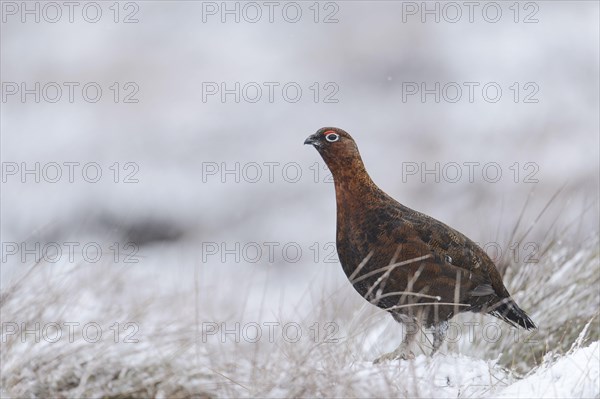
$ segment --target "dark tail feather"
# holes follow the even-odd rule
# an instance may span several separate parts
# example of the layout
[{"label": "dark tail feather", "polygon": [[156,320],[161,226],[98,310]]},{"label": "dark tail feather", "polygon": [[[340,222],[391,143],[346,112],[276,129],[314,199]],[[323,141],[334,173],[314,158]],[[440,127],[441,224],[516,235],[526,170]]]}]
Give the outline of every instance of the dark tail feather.
[{"label": "dark tail feather", "polygon": [[501,319],[515,327],[522,327],[529,330],[538,328],[537,327],[527,314],[510,298],[506,298],[504,301],[496,305],[494,309],[489,312],[492,315]]}]

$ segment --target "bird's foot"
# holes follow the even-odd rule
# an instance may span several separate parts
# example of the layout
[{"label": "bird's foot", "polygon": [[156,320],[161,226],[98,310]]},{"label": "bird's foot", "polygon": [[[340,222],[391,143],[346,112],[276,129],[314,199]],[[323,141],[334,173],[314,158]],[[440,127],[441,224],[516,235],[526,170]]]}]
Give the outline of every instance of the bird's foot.
[{"label": "bird's foot", "polygon": [[392,352],[383,355],[374,360],[372,364],[378,364],[385,361],[398,360],[400,359],[405,360],[411,360],[415,358],[414,353],[404,346],[402,345]]}]

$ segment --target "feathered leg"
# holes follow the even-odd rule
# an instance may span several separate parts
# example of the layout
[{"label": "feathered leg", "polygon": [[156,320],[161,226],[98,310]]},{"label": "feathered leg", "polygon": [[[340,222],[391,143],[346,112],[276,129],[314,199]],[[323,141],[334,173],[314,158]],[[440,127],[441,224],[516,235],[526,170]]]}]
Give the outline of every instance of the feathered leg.
[{"label": "feathered leg", "polygon": [[[410,322],[406,322],[405,319],[402,323],[406,328],[406,333],[403,339],[401,344],[392,352],[383,355],[379,357],[373,362],[375,364],[383,362],[381,361],[396,360],[400,359],[405,360],[415,359],[414,353],[410,349],[411,345],[414,341],[421,329],[420,325],[415,318]],[[396,317],[394,317],[399,321]]]}]

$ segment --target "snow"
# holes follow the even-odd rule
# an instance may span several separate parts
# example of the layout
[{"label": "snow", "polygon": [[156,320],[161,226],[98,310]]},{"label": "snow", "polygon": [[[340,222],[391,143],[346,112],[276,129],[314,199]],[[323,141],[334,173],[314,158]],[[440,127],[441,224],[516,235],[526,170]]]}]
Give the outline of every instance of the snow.
[{"label": "snow", "polygon": [[[372,360],[399,344],[402,331],[389,315],[365,303],[343,279],[333,278],[320,270],[310,292],[264,289],[270,277],[266,274],[258,278],[242,267],[236,271],[237,278],[246,285],[235,294],[214,289],[223,276],[207,264],[196,275],[198,279],[184,284],[178,279],[157,281],[151,263],[121,269],[107,264],[105,268],[72,267],[69,272],[53,273],[51,269],[66,270],[68,265],[39,265],[33,268],[22,283],[8,290],[2,305],[2,397],[92,397],[129,393],[136,397],[170,397],[187,394],[233,397],[286,397],[317,396],[340,397],[438,397],[448,398],[494,397],[597,397],[600,393],[598,374],[599,341],[586,343],[597,327],[593,320],[583,326],[569,319],[564,323],[572,329],[550,330],[541,325],[537,342],[516,341],[511,333],[496,342],[464,339],[457,343],[447,344],[431,359],[415,348],[416,358],[410,361],[399,360],[373,365]],[[71,342],[67,329],[57,342],[48,342],[49,332],[42,332],[41,338],[8,331],[9,322],[32,329],[35,322],[43,326],[49,323],[77,322]],[[555,350],[546,354],[536,367],[526,355],[539,350],[541,344],[553,343]],[[250,323],[258,323],[263,328],[261,339],[254,343],[254,333],[230,333]],[[103,333],[101,341],[94,342],[82,332],[87,323],[97,323]],[[295,323],[302,333],[298,342],[281,330],[286,323]],[[585,287],[575,308],[593,298],[594,287]],[[561,353],[556,339],[568,340],[576,330],[570,348]],[[216,334],[203,334],[206,323],[216,323],[220,329]],[[597,309],[585,306],[578,312],[589,319]],[[163,267],[169,264],[170,249],[165,251]],[[116,339],[114,331],[115,321],[122,327]],[[266,326],[276,325],[272,340]],[[334,323],[333,335],[328,335],[327,323]],[[555,296],[561,296],[559,289],[549,286]],[[128,322],[135,324],[136,330],[124,328]],[[134,330],[131,342],[124,339]],[[543,289],[539,291],[541,297],[548,295]],[[222,270],[223,275],[230,275],[232,271]]]},{"label": "snow", "polygon": [[381,365],[374,366],[369,363],[361,364],[362,371],[358,374],[368,379],[377,378],[382,385],[393,380],[396,388],[406,396],[451,398],[462,397],[481,397],[501,384],[508,384],[512,379],[503,368],[497,366],[495,361],[486,361],[455,354],[456,355],[438,355],[431,359],[421,354],[411,361],[396,361],[386,365]]},{"label": "snow", "polygon": [[356,372],[356,376],[380,385],[379,391],[393,380],[396,390],[404,396],[447,398],[467,397],[506,398],[588,398],[597,397],[600,393],[600,344],[597,340],[586,347],[577,349],[570,353],[543,364],[521,379],[505,368],[501,367],[493,360],[485,361],[457,354],[445,356],[441,355],[430,358],[421,355],[412,361],[397,361],[383,366],[374,366],[369,363],[354,364],[350,369]]},{"label": "snow", "polygon": [[583,398],[591,398],[600,396],[600,343],[597,341],[584,348],[580,348],[570,354],[560,357],[553,363],[541,366],[530,375],[500,391],[497,397],[504,398],[570,398],[574,397]]}]

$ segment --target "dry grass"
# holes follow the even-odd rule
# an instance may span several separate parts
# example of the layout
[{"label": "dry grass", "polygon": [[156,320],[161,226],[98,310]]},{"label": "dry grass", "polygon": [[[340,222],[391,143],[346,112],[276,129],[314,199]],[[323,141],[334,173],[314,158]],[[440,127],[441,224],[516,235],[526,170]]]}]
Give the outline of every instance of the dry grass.
[{"label": "dry grass", "polygon": [[[476,397],[493,395],[522,377],[554,363],[561,357],[600,338],[598,310],[600,271],[597,235],[571,242],[556,240],[547,235],[548,240],[537,264],[507,264],[505,280],[520,306],[528,311],[540,328],[532,337],[521,332],[515,340],[515,330],[491,317],[468,314],[453,319],[461,327],[477,321],[472,341],[466,335],[443,346],[441,352],[432,359],[419,355],[415,361],[372,366],[371,361],[385,351],[393,349],[401,340],[401,328],[384,312],[364,302],[344,280],[334,280],[333,285],[306,282],[311,287],[293,298],[270,293],[272,285],[290,284],[286,280],[266,281],[262,288],[252,289],[256,271],[236,272],[235,277],[221,265],[197,265],[179,279],[195,281],[185,289],[161,288],[160,276],[165,270],[151,272],[107,263],[94,265],[33,264],[22,278],[4,289],[1,300],[2,332],[2,397],[95,397],[118,398],[177,397],[312,397],[316,396],[357,397],[371,396],[384,397]],[[11,334],[7,329],[15,323],[20,328],[77,322],[71,341],[66,328],[62,328],[63,337],[55,343],[34,335]],[[236,335],[206,334],[210,323],[226,323],[226,327],[256,323],[261,324],[263,336],[257,343],[250,342],[255,333]],[[97,323],[103,334],[94,344],[83,338],[82,327],[89,322]],[[486,323],[501,326],[503,335],[497,341],[483,339],[482,330]],[[281,328],[287,323],[297,323],[302,332],[300,339],[293,343],[293,330],[284,336]],[[279,323],[271,340],[264,322]],[[134,342],[126,342],[134,327],[124,328],[127,322],[135,323]],[[115,321],[121,326],[119,334],[115,339]],[[424,336],[422,346],[429,344]],[[51,329],[46,335],[54,337]]]}]

